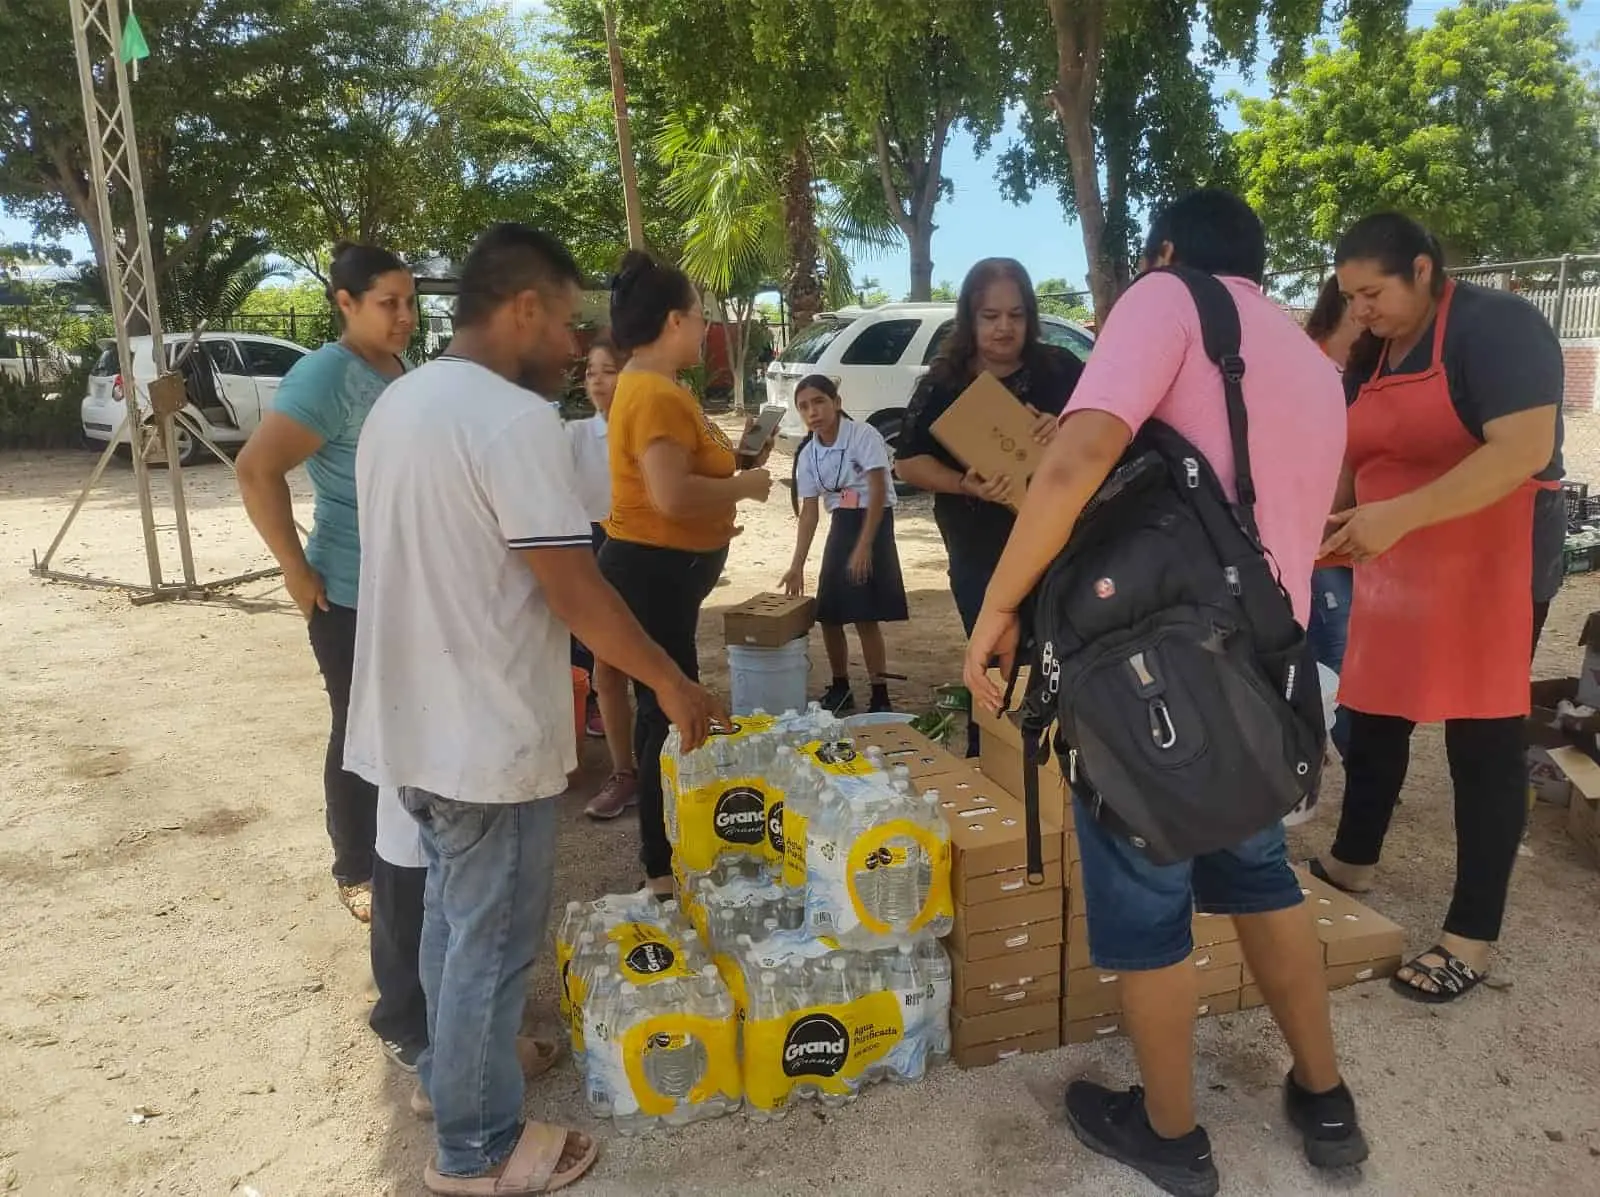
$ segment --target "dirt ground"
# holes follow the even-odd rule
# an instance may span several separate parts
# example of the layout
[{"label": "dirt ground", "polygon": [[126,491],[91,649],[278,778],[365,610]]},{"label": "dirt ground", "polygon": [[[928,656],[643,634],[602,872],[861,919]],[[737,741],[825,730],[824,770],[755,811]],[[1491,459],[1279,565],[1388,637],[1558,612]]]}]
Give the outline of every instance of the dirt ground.
[{"label": "dirt ground", "polygon": [[[404,1110],[408,1083],[381,1058],[363,1022],[371,996],[364,931],[336,904],[319,791],[327,711],[301,621],[274,580],[246,585],[212,601],[133,606],[120,594],[41,582],[26,573],[32,552],[47,546],[92,461],[83,454],[0,455],[0,943],[0,1192],[42,1194],[416,1195],[432,1136]],[[1444,1012],[1403,1003],[1380,984],[1339,992],[1333,1001],[1339,1037],[1375,1152],[1362,1177],[1317,1178],[1306,1168],[1277,1108],[1286,1054],[1262,1010],[1206,1021],[1199,1030],[1199,1105],[1231,1194],[1373,1192],[1600,1193],[1600,874],[1579,862],[1558,810],[1540,806],[1519,868],[1494,988]],[[850,1109],[757,1128],[736,1117],[634,1142],[610,1135],[584,1194],[1136,1194],[1154,1191],[1079,1148],[1064,1125],[1058,1098],[1065,1078],[1086,1072],[1126,1081],[1130,1049],[1119,1041],[1031,1056],[970,1074],[947,1067],[914,1087],[873,1089]],[[1408,927],[1413,950],[1431,944],[1448,897],[1453,861],[1448,785],[1440,736],[1421,732],[1374,905]],[[957,673],[961,641],[926,500],[903,506],[898,535],[914,619],[889,633],[900,701],[911,706]],[[585,779],[562,804],[558,901],[638,885],[633,828],[588,824],[579,812],[602,767],[594,745]],[[725,681],[720,609],[777,583],[790,551],[794,525],[781,495],[749,517],[702,625],[703,664],[712,683]],[[240,510],[229,471],[213,464],[187,472],[196,555],[203,578],[231,575],[269,563]],[[115,467],[55,564],[131,580],[143,576],[130,471]],[[1579,577],[1560,598],[1539,659],[1541,677],[1572,672],[1581,617],[1600,606],[1600,584]],[[528,1114],[592,1127],[570,1068],[531,1088]],[[531,1007],[536,1022],[554,1023],[552,969],[541,967]],[[1327,846],[1331,808],[1293,836],[1302,853]]]}]

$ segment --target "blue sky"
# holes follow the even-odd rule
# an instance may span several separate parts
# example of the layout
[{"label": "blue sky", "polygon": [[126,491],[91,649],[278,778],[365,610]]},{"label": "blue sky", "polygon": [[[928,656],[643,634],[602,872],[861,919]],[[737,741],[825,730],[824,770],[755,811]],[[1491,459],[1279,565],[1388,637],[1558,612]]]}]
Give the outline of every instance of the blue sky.
[{"label": "blue sky", "polygon": [[[1027,205],[1015,206],[1002,199],[994,180],[995,156],[1015,135],[1014,125],[996,139],[989,157],[977,159],[971,138],[958,129],[946,151],[945,172],[952,182],[954,196],[939,205],[932,251],[935,281],[958,282],[974,261],[987,256],[1012,256],[1024,262],[1035,279],[1063,277],[1080,286],[1085,276],[1085,260],[1077,225],[1068,223],[1052,190],[1041,192]],[[861,259],[856,264],[857,278],[873,277],[892,295],[902,295],[909,285],[909,261],[905,249]],[[1578,11],[1568,14],[1577,44],[1588,47],[1600,37],[1600,0],[1586,0]],[[1262,91],[1261,80],[1237,73],[1225,73],[1217,78],[1218,91]],[[1424,25],[1442,8],[1453,6],[1446,0],[1419,0],[1411,5],[1411,23]],[[27,240],[31,233],[24,222],[0,215],[0,241]],[[66,242],[77,255],[88,256],[87,242],[79,236]],[[539,0],[513,0],[514,8],[540,8]]]}]

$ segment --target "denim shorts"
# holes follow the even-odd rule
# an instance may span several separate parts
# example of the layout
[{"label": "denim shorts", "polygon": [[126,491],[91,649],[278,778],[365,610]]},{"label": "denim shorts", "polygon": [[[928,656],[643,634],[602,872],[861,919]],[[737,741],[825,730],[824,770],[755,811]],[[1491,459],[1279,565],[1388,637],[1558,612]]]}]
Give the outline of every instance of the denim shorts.
[{"label": "denim shorts", "polygon": [[1288,862],[1284,829],[1279,823],[1231,848],[1172,865],[1156,865],[1124,839],[1104,829],[1081,801],[1074,800],[1075,818],[1087,908],[1090,955],[1096,968],[1121,971],[1155,970],[1186,960],[1193,950],[1192,917],[1194,913],[1241,915],[1266,913],[1292,908],[1304,899],[1299,882]]}]

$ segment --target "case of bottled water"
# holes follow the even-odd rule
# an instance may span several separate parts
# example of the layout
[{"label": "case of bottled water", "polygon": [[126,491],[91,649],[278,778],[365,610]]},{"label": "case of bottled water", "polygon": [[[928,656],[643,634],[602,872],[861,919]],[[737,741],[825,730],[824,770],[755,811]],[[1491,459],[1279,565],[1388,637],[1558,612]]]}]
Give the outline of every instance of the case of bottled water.
[{"label": "case of bottled water", "polygon": [[644,890],[632,895],[609,895],[588,904],[569,903],[557,932],[557,951],[563,1007],[568,1019],[574,1061],[585,1077],[587,1099],[596,1117],[610,1117],[621,1132],[631,1134],[660,1125],[675,1126],[725,1114],[740,1107],[741,1097],[736,1006],[700,935],[680,913],[676,902],[659,903]]},{"label": "case of bottled water", "polygon": [[811,937],[802,930],[771,929],[763,938],[741,934],[731,951],[717,955],[743,1016],[741,1055],[747,1116],[759,1122],[783,1117],[795,1099],[814,1099],[829,1107],[853,1101],[865,1086],[878,1081],[912,1082],[949,1055],[950,964],[942,946],[927,934],[873,951],[844,949],[835,941]]}]

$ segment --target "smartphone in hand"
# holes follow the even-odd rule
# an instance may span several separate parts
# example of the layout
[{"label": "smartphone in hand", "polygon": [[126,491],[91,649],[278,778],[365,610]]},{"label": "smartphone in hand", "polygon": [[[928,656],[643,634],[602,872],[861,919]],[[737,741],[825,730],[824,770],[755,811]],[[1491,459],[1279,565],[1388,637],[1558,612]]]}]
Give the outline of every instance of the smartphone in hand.
[{"label": "smartphone in hand", "polygon": [[736,453],[742,468],[748,468],[748,464],[759,457],[776,435],[779,425],[787,409],[780,405],[769,405],[763,407],[753,423],[740,438]]}]

